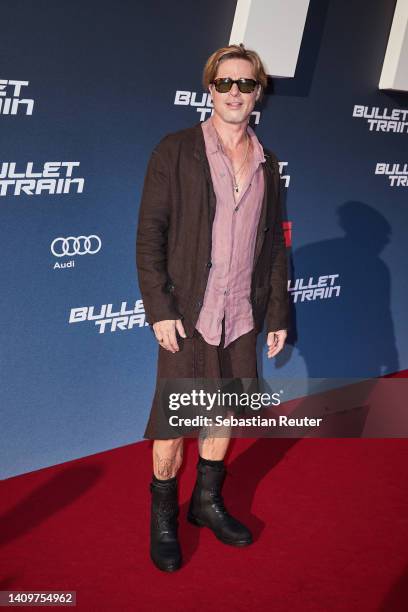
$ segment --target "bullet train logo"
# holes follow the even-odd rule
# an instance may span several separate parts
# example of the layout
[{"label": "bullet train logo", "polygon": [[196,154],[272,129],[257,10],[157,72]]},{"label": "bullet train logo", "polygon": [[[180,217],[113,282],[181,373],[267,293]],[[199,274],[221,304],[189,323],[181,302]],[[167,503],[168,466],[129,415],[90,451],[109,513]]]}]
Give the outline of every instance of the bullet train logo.
[{"label": "bullet train logo", "polygon": [[82,236],[76,237],[70,236],[65,238],[61,237],[56,238],[52,241],[50,249],[52,254],[56,257],[60,257],[69,256],[90,254],[92,255],[98,253],[101,248],[101,240],[99,236],[95,235],[88,236]]},{"label": "bullet train logo", "polygon": [[354,105],[352,117],[365,119],[369,127],[369,131],[381,132],[408,133],[408,109],[403,109],[393,108],[389,113],[388,108],[380,109],[380,107],[371,107],[360,105]]},{"label": "bullet train logo", "polygon": [[[190,106],[196,109],[196,111],[199,115],[199,120],[202,122],[212,115],[214,107],[212,103],[211,94],[208,92],[198,94],[196,92],[185,90],[177,90],[175,94],[174,105],[181,106]],[[261,114],[259,111],[254,111],[250,114],[254,117],[254,123],[259,125]]]},{"label": "bullet train logo", "polygon": [[146,321],[143,300],[139,299],[132,305],[128,308],[126,301],[121,303],[120,308],[115,311],[113,304],[103,304],[96,310],[96,306],[84,306],[71,308],[69,319],[69,324],[84,322],[93,322],[101,335],[107,331],[114,332],[119,330],[123,331],[135,328],[139,328],[149,325]]},{"label": "bullet train logo", "polygon": [[283,161],[279,161],[279,168],[280,178],[284,183],[285,187],[288,188],[290,183],[290,176],[287,172],[287,168],[288,162]]},{"label": "bullet train logo", "polygon": [[305,278],[296,278],[298,279],[288,281],[288,290],[292,297],[294,303],[298,302],[313,301],[320,299],[328,299],[340,296],[341,285],[339,283],[339,274],[332,274],[330,275],[322,275],[316,278],[315,281],[313,277]]},{"label": "bullet train logo", "polygon": [[0,115],[15,115],[19,114],[32,115],[35,100],[25,97],[26,93],[23,89],[29,85],[29,81],[11,80],[0,79]]},{"label": "bullet train logo", "polygon": [[41,195],[62,195],[70,193],[73,188],[77,194],[83,193],[85,179],[82,177],[74,177],[73,175],[80,165],[80,161],[63,161],[61,162],[54,161],[47,162],[34,169],[34,162],[28,162],[24,167],[17,168],[17,162],[4,162],[0,163],[0,196]]},{"label": "bullet train logo", "polygon": [[391,187],[408,187],[408,164],[390,163],[377,162],[375,170],[375,174],[382,175],[388,177],[389,183]]}]

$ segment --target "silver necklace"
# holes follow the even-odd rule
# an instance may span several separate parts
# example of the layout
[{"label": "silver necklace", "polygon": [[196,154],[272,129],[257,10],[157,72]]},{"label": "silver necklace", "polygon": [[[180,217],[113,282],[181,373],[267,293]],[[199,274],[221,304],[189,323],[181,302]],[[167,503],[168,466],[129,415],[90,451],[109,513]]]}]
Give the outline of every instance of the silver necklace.
[{"label": "silver necklace", "polygon": [[[239,185],[236,179],[236,178],[239,174],[244,166],[247,159],[249,148],[249,138],[247,130],[246,133],[246,150],[243,162],[239,168],[235,173],[232,166],[232,162],[231,164],[233,175],[233,185],[235,192],[239,192]],[[216,131],[219,139],[221,143],[223,142],[217,130]]]},{"label": "silver necklace", "polygon": [[246,150],[243,162],[242,163],[238,170],[234,174],[234,170],[233,173],[233,183],[235,191],[238,192],[239,188],[239,185],[236,178],[239,174],[244,166],[244,165],[246,161],[249,149],[249,139],[247,131],[246,134],[246,139],[247,143]]}]

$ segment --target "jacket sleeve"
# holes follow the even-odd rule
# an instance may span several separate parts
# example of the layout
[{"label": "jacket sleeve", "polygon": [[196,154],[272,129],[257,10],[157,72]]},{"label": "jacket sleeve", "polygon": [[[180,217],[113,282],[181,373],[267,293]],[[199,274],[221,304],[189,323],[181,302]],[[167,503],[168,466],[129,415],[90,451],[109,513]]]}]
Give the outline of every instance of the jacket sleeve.
[{"label": "jacket sleeve", "polygon": [[276,220],[273,235],[272,262],[270,282],[271,286],[271,291],[266,314],[266,320],[267,332],[276,331],[283,329],[289,329],[290,325],[290,307],[288,287],[288,262],[287,253],[282,222],[282,182],[278,171],[277,179],[278,181],[278,196]]},{"label": "jacket sleeve", "polygon": [[142,192],[136,240],[136,261],[139,285],[144,305],[147,322],[151,325],[156,322],[169,319],[180,319],[181,315],[177,312],[172,294],[168,290],[169,279],[167,272],[167,235],[170,221],[171,197],[168,164],[166,157],[165,137],[154,149],[149,159]]}]

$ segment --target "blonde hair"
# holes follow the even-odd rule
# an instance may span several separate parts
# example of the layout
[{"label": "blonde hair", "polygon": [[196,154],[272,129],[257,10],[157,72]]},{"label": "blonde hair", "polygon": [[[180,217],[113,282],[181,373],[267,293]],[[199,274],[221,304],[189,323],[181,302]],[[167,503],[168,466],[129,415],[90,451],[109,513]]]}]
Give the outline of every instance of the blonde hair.
[{"label": "blonde hair", "polygon": [[203,81],[204,89],[207,90],[210,83],[215,79],[220,62],[225,60],[234,58],[247,60],[253,65],[255,76],[255,78],[261,86],[261,90],[259,100],[261,100],[268,81],[266,72],[261,59],[255,51],[248,49],[246,49],[242,43],[239,45],[232,45],[218,49],[208,58],[203,70]]}]

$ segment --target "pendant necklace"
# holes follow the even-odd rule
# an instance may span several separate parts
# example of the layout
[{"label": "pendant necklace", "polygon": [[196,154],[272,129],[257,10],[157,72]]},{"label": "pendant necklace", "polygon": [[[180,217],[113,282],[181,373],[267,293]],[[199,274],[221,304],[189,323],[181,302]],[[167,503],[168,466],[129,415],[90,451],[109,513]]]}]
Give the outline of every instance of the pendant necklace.
[{"label": "pendant necklace", "polygon": [[[236,179],[236,178],[239,174],[244,166],[247,159],[249,148],[249,138],[247,130],[246,132],[246,150],[243,162],[242,163],[238,170],[234,173],[233,169],[232,168],[233,178],[233,186],[234,190],[238,193],[239,187],[239,185]],[[217,130],[216,129],[217,134],[218,138],[222,144],[222,140],[219,135]],[[232,166],[232,161],[231,163],[231,168]]]},{"label": "pendant necklace", "polygon": [[244,165],[246,161],[249,149],[249,139],[248,134],[246,131],[246,135],[247,143],[246,150],[243,162],[242,163],[238,170],[234,173],[234,170],[233,173],[233,185],[235,190],[238,194],[239,186],[239,185],[236,178],[239,174],[244,166]]}]

